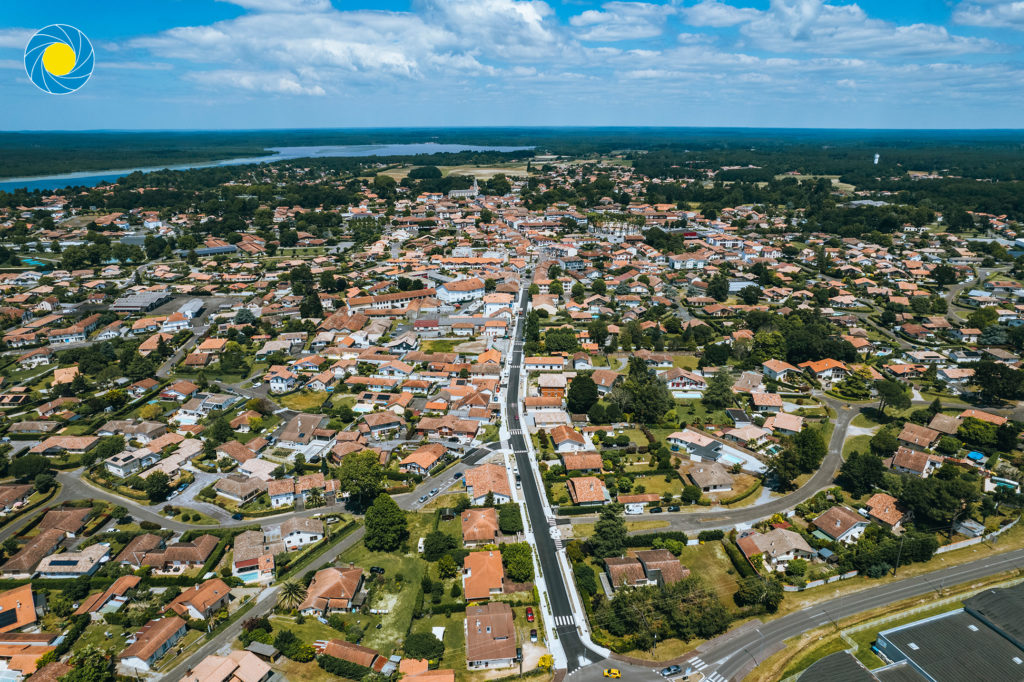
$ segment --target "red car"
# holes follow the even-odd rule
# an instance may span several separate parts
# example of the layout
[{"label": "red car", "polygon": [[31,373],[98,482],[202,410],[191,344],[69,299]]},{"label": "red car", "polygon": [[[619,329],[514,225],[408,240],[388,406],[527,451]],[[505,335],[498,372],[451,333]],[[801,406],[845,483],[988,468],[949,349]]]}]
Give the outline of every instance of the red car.
[{"label": "red car", "polygon": [[526,617],[528,622],[534,622],[535,618],[534,613],[532,607],[527,607],[526,610]]}]

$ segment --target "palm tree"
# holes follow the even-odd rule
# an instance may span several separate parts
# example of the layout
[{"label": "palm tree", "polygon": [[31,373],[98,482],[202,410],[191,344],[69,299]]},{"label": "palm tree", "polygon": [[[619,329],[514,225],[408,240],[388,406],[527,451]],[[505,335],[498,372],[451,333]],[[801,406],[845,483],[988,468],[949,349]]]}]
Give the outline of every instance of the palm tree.
[{"label": "palm tree", "polygon": [[294,608],[306,598],[306,588],[300,583],[293,581],[288,581],[283,584],[280,599],[280,603],[289,609]]}]

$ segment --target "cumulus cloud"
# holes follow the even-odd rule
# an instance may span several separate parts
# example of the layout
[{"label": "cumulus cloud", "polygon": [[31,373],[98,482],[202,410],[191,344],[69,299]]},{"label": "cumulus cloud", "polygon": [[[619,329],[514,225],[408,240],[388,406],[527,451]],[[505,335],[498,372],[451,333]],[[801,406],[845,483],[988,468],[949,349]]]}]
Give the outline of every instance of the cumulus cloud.
[{"label": "cumulus cloud", "polygon": [[883,54],[891,56],[942,56],[1000,51],[1001,47],[991,40],[950,34],[945,27],[922,23],[903,25],[872,18],[856,4],[831,5],[821,0],[771,0],[768,10],[740,9],[715,0],[705,0],[683,12],[690,25],[715,27],[736,26],[746,42],[758,48],[775,52],[805,52],[817,54]]},{"label": "cumulus cloud", "polygon": [[964,25],[993,28],[1010,28],[1024,31],[1024,2],[1017,0],[974,0],[958,3],[953,13],[954,22]]},{"label": "cumulus cloud", "polygon": [[330,0],[217,0],[246,8],[251,10],[267,12],[297,12],[326,11],[331,9]]},{"label": "cumulus cloud", "polygon": [[293,95],[326,95],[326,90],[319,85],[306,83],[296,74],[284,71],[279,72],[250,71],[225,69],[192,73],[190,78],[207,85],[220,88],[225,87],[231,87],[253,92]]},{"label": "cumulus cloud", "polygon": [[667,16],[675,12],[674,7],[640,2],[609,2],[602,5],[602,10],[587,10],[570,18],[569,23],[580,30],[578,35],[582,40],[596,42],[606,42],[653,37],[662,34]]},{"label": "cumulus cloud", "polygon": [[0,29],[0,48],[11,48],[24,49],[31,37],[35,32],[34,30],[25,28],[10,28],[8,29]]}]

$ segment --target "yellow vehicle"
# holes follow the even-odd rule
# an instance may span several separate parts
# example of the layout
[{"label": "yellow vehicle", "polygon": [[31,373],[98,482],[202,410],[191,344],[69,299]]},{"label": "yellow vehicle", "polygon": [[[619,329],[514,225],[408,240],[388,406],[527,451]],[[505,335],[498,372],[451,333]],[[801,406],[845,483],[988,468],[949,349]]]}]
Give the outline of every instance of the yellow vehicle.
[{"label": "yellow vehicle", "polygon": [[603,673],[604,677],[610,678],[617,679],[621,678],[621,674],[619,670],[613,668],[611,669],[604,669]]}]

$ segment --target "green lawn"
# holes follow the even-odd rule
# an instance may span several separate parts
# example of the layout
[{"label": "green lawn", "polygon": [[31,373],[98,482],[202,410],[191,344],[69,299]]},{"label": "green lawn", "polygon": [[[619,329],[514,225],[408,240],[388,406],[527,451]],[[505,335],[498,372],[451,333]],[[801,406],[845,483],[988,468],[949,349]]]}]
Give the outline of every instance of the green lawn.
[{"label": "green lawn", "polygon": [[484,429],[482,433],[479,437],[481,441],[486,443],[491,442],[497,442],[499,439],[500,426],[496,424],[488,424]]},{"label": "green lawn", "polygon": [[303,624],[296,624],[294,617],[281,615],[273,615],[270,619],[275,634],[283,630],[290,630],[306,644],[311,644],[317,640],[342,639],[342,633],[312,617],[306,617]]},{"label": "green lawn", "polygon": [[709,412],[700,400],[677,400],[675,409],[674,409],[676,421],[681,422],[685,421],[689,424],[698,423],[711,423],[720,425],[727,424],[731,425],[733,423],[728,418],[724,410],[716,410]]},{"label": "green lawn", "polygon": [[282,396],[277,398],[277,402],[284,407],[301,412],[317,412],[321,407],[325,400],[329,397],[327,392],[301,391]]},{"label": "green lawn", "polygon": [[705,544],[685,547],[679,557],[681,563],[689,569],[692,575],[700,576],[711,587],[717,592],[724,605],[731,610],[735,608],[732,596],[736,591],[738,586],[735,570],[720,541],[712,541]]},{"label": "green lawn", "polygon": [[854,451],[866,452],[869,450],[869,446],[872,436],[864,434],[866,435],[859,435],[847,438],[844,444],[842,452],[844,459],[851,453]]},{"label": "green lawn", "polygon": [[628,436],[633,443],[639,446],[649,445],[649,441],[640,429],[623,429],[621,434]]},{"label": "green lawn", "polygon": [[696,356],[679,354],[673,356],[673,365],[678,368],[690,370],[696,369],[698,364],[698,359]]},{"label": "green lawn", "polygon": [[411,633],[431,632],[432,627],[445,627],[443,642],[445,646],[445,653],[440,662],[439,668],[460,671],[464,671],[466,667],[465,652],[464,613],[455,612],[450,617],[443,614],[436,614],[414,621],[411,629]]},{"label": "green lawn", "polygon": [[870,418],[866,413],[860,411],[854,418],[851,423],[853,426],[865,428],[872,428],[880,425],[879,423]]},{"label": "green lawn", "polygon": [[643,485],[645,493],[655,493],[660,496],[667,492],[677,497],[681,494],[683,486],[682,481],[676,476],[672,476],[672,480],[666,483],[664,475],[643,475],[634,478],[634,491],[637,485]]},{"label": "green lawn", "polygon": [[[90,624],[83,633],[76,646],[84,648],[90,646],[120,652],[125,648],[126,632],[124,627],[110,625],[101,621]],[[106,633],[110,633],[111,637],[107,638]]]},{"label": "green lawn", "polygon": [[426,340],[422,342],[422,351],[429,353],[447,353],[454,352],[454,348],[465,341],[465,339],[435,339],[431,340]]}]

